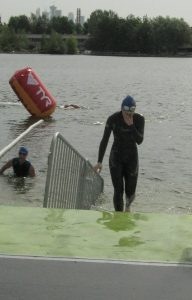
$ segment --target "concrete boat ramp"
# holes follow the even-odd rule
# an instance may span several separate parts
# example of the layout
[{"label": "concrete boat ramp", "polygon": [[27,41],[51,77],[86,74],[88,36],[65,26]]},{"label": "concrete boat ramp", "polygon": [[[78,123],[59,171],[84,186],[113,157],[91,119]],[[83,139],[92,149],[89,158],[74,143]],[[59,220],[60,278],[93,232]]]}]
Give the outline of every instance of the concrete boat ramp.
[{"label": "concrete boat ramp", "polygon": [[102,211],[95,211],[54,209],[0,206],[0,300],[36,300],[89,299],[93,300],[100,299],[161,300],[191,300],[192,267],[192,215],[174,215],[149,213],[145,214],[136,213],[132,214]]}]

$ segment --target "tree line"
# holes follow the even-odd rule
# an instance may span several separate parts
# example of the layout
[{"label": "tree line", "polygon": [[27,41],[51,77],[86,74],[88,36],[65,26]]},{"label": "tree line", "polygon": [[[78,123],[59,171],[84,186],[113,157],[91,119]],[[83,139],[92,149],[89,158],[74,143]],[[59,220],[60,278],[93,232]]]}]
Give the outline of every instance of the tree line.
[{"label": "tree line", "polygon": [[[0,24],[0,52],[12,52],[16,51],[45,53],[56,54],[64,54],[66,53],[73,54],[77,53],[77,41],[75,37],[78,34],[87,33],[84,31],[84,27],[71,21],[66,17],[55,17],[50,20],[47,16],[43,15],[39,17],[33,14],[29,17],[23,15],[10,17],[10,18],[7,24]],[[36,45],[28,39],[28,34],[41,34],[42,38],[40,44],[37,49]],[[65,42],[62,37],[63,34],[69,34],[72,36]]]},{"label": "tree line", "polygon": [[[182,19],[161,16],[149,19],[146,15],[142,18],[129,15],[125,18],[120,18],[114,11],[99,10],[95,10],[87,21],[83,25],[77,24],[70,20],[65,16],[48,19],[45,15],[38,17],[32,13],[30,17],[23,15],[10,18],[7,24],[0,24],[0,52],[25,51],[43,53],[63,54],[67,53],[74,54],[78,52],[76,35],[80,34],[85,34],[89,36],[85,48],[97,52],[122,52],[143,54],[150,55],[176,54],[179,48],[185,45],[191,45],[192,31],[189,25]],[[42,38],[38,49],[31,43],[27,37],[28,34],[41,34]],[[62,37],[63,34],[71,34],[70,38],[64,41]]]},{"label": "tree line", "polygon": [[146,16],[141,18],[130,15],[125,19],[119,18],[117,14],[112,11],[107,11],[97,10],[92,13],[88,22],[88,28],[90,35],[89,45],[91,50],[100,51],[129,52],[136,52],[146,54],[176,54],[178,49],[178,48],[191,43],[192,32],[190,26],[182,19],[158,16],[160,17],[150,18]]}]

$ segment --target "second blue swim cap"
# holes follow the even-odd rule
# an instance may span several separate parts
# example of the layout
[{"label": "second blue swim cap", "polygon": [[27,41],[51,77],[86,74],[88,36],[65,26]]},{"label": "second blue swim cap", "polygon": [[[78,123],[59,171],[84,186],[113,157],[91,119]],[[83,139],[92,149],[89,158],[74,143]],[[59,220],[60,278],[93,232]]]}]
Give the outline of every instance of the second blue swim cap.
[{"label": "second blue swim cap", "polygon": [[133,97],[132,97],[128,95],[128,96],[124,98],[122,102],[121,107],[123,110],[128,110],[128,108],[132,107],[136,107],[136,102]]},{"label": "second blue swim cap", "polygon": [[27,148],[22,146],[21,148],[20,146],[19,153],[26,155],[28,154],[28,149]]}]

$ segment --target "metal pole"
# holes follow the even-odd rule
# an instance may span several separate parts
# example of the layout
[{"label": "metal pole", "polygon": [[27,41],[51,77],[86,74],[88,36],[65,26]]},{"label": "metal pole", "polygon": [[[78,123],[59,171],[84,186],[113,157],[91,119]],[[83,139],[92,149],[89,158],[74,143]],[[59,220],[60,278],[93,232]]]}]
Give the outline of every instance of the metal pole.
[{"label": "metal pole", "polygon": [[7,146],[3,148],[4,149],[0,151],[0,158],[4,155],[16,144],[27,134],[34,128],[39,125],[43,122],[45,121],[42,119],[38,121],[32,125],[26,130],[21,134],[14,140],[8,145]]}]

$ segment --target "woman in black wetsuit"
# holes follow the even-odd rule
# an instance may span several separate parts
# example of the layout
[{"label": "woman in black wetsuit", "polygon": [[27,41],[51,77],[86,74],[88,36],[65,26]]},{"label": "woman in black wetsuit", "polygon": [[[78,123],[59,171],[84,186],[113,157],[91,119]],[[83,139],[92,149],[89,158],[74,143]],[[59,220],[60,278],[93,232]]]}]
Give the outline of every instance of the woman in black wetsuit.
[{"label": "woman in black wetsuit", "polygon": [[138,161],[138,157],[137,144],[141,144],[143,140],[145,120],[143,116],[135,112],[136,104],[135,100],[131,96],[127,96],[122,102],[121,111],[113,114],[107,120],[104,132],[99,148],[98,161],[94,169],[99,172],[101,171],[103,158],[105,153],[111,132],[113,130],[114,139],[109,158],[109,165],[111,177],[114,189],[114,195],[113,197],[114,207],[116,211],[124,211],[124,207],[123,194],[125,189],[126,200],[125,205],[125,211],[130,211],[130,206],[135,197],[135,193],[137,184],[139,162]]}]

